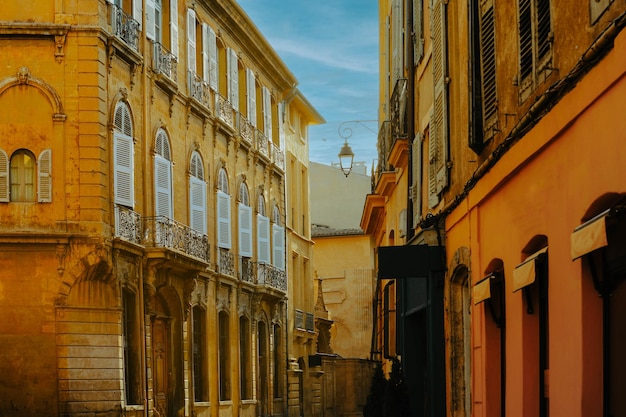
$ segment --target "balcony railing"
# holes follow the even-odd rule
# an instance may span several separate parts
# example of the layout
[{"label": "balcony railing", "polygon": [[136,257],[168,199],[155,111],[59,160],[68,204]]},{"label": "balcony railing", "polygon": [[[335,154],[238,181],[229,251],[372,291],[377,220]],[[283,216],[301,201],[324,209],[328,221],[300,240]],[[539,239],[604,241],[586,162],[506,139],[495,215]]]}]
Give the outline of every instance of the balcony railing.
[{"label": "balcony railing", "polygon": [[271,150],[271,154],[272,160],[275,165],[283,170],[285,169],[285,157],[283,151],[280,147],[273,143],[270,144]]},{"label": "balcony railing", "polygon": [[215,106],[215,110],[217,117],[223,121],[227,125],[233,128],[235,127],[234,122],[235,120],[233,107],[229,100],[228,100],[220,94],[216,94],[215,97],[216,102]]},{"label": "balcony railing", "polygon": [[119,6],[111,4],[111,23],[113,34],[121,39],[130,47],[136,51],[138,51],[139,28],[140,24],[130,16],[123,11]]},{"label": "balcony railing", "polygon": [[156,217],[146,217],[144,220],[144,245],[149,246],[167,248],[202,260],[202,261],[210,263],[210,247],[207,236],[185,225],[164,216],[158,216]]},{"label": "balcony railing", "polygon": [[199,75],[192,71],[188,71],[188,83],[189,95],[207,108],[211,109],[211,91],[209,83],[200,77]]},{"label": "balcony railing", "polygon": [[304,316],[304,312],[300,310],[296,309],[295,312],[295,328],[298,329],[305,330]]},{"label": "balcony railing", "polygon": [[116,206],[114,214],[115,216],[115,236],[127,241],[137,244],[141,244],[142,238],[142,226],[141,215],[131,209],[121,206]]},{"label": "balcony railing", "polygon": [[230,250],[222,248],[218,248],[218,272],[223,275],[233,276],[234,278],[235,274],[234,257]]},{"label": "balcony railing", "polygon": [[314,317],[313,313],[306,312],[305,322],[306,330],[310,332],[315,332]]},{"label": "balcony railing", "polygon": [[248,145],[252,145],[254,142],[255,128],[253,124],[246,118],[240,115],[239,116],[239,132],[241,137]]},{"label": "balcony railing", "polygon": [[407,100],[407,79],[397,79],[390,101],[391,133],[394,140],[407,138],[408,130],[406,106]]},{"label": "balcony railing", "polygon": [[177,81],[177,73],[176,69],[177,61],[176,57],[159,42],[154,42],[153,69],[155,73],[164,75],[171,80],[176,83]]},{"label": "balcony railing", "polygon": [[250,258],[246,257],[239,257],[239,277],[241,281],[253,283],[255,282],[255,264]]},{"label": "balcony railing", "polygon": [[257,129],[256,134],[256,146],[259,152],[269,158],[269,144],[267,136],[260,130]]},{"label": "balcony railing", "polygon": [[287,284],[285,271],[279,269],[272,265],[262,262],[258,263],[257,282],[258,284],[276,289],[283,291],[287,291]]}]

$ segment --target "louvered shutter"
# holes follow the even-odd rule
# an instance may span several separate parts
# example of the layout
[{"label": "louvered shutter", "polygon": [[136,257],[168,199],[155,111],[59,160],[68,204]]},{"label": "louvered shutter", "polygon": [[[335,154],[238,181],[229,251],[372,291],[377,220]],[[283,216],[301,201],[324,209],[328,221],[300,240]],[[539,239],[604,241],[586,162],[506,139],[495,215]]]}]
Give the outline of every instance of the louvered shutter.
[{"label": "louvered shutter", "polygon": [[154,0],[146,0],[146,36],[148,39],[155,40],[156,36],[155,8]]},{"label": "louvered shutter", "polygon": [[51,150],[47,149],[42,151],[38,158],[38,202],[52,202],[52,182],[51,173],[52,167]]},{"label": "louvered shutter", "polygon": [[247,93],[247,101],[248,115],[248,119],[253,126],[257,126],[256,119],[256,99],[255,78],[254,73],[250,68],[246,69]]},{"label": "louvered shutter", "polygon": [[164,216],[170,219],[172,218],[172,200],[171,177],[171,165],[170,161],[159,155],[155,155],[155,183],[156,205],[156,216]]},{"label": "louvered shutter", "polygon": [[230,216],[230,195],[218,190],[217,193],[217,217],[218,247],[227,249],[231,248]]},{"label": "louvered shutter", "polygon": [[423,20],[423,4],[421,0],[413,0],[413,27],[414,35],[413,44],[414,64],[416,65],[421,62],[424,55]]},{"label": "louvered shutter", "polygon": [[202,31],[202,52],[201,50],[202,58],[202,67],[203,71],[202,76],[204,81],[208,83],[209,81],[209,52],[210,54],[209,47],[209,31],[210,27],[205,23],[201,23]]},{"label": "louvered shutter", "polygon": [[133,0],[133,19],[139,23],[139,28],[141,31],[143,15],[142,4],[142,0]]},{"label": "louvered shutter", "polygon": [[8,156],[4,150],[0,149],[0,202],[10,202],[9,193],[9,161]]},{"label": "louvered shutter", "polygon": [[480,32],[481,83],[482,85],[483,119],[483,128],[487,136],[497,121],[497,102],[496,79],[495,31],[494,10],[493,0],[482,0],[481,5]]},{"label": "louvered shutter", "polygon": [[422,136],[419,132],[415,137],[412,144],[412,178],[413,182],[411,188],[411,194],[413,213],[413,221],[412,223],[414,226],[418,224],[421,218],[421,209],[422,201],[421,197],[422,189],[421,187],[422,183],[421,173],[422,159]]},{"label": "louvered shutter", "polygon": [[177,58],[179,54],[178,39],[178,4],[177,0],[170,0],[170,38],[171,46],[170,44],[171,53]]},{"label": "louvered shutter", "polygon": [[263,262],[268,264],[271,262],[270,255],[270,239],[269,235],[270,231],[269,226],[270,225],[269,218],[261,215],[257,215],[257,219],[258,249],[258,262]]},{"label": "louvered shutter", "polygon": [[430,132],[429,151],[429,204],[432,209],[439,201],[439,194],[448,184],[448,169],[447,165],[448,153],[448,128],[447,79],[447,61],[446,13],[445,0],[436,0],[433,5],[432,28],[433,43],[432,52],[434,91],[434,109]]},{"label": "louvered shutter", "polygon": [[402,8],[402,4],[400,0],[393,0],[391,14],[392,12],[392,82],[395,83],[395,81],[403,76],[403,46],[402,37],[403,27]]},{"label": "louvered shutter", "polygon": [[116,131],[114,135],[114,189],[115,203],[130,207],[134,207],[133,174],[133,141],[131,137],[122,134]]},{"label": "louvered shutter", "polygon": [[280,149],[285,149],[285,125],[284,121],[285,103],[281,101],[278,105],[278,120],[279,138]]},{"label": "louvered shutter", "polygon": [[273,227],[273,265],[277,268],[281,270],[285,270],[285,252],[284,231],[284,227],[274,224]]},{"label": "louvered shutter", "polygon": [[194,176],[190,176],[190,181],[190,227],[195,230],[203,234],[206,234],[206,183]]},{"label": "louvered shutter", "polygon": [[520,65],[520,86],[524,85],[524,80],[532,74],[533,64],[533,48],[532,23],[531,0],[519,0],[518,4],[519,20],[519,43]]},{"label": "louvered shutter", "polygon": [[228,87],[229,89],[228,94],[229,100],[234,110],[237,111],[239,110],[238,103],[239,99],[238,92],[238,58],[236,52],[231,48],[227,48],[227,61]]},{"label": "louvered shutter", "polygon": [[214,31],[211,27],[208,27],[208,38],[207,45],[208,43],[209,75],[209,82],[211,90],[217,91],[218,87],[218,55],[216,39],[216,35]]},{"label": "louvered shutter", "polygon": [[196,73],[197,68],[196,63],[196,15],[194,9],[187,9],[187,52],[188,70]]},{"label": "louvered shutter", "polygon": [[271,102],[271,95],[270,91],[267,87],[263,87],[262,93],[263,95],[263,106],[264,128],[264,133],[268,140],[272,141],[272,125]]},{"label": "louvered shutter", "polygon": [[251,207],[240,203],[239,206],[239,252],[240,256],[247,257],[252,257],[252,211]]}]

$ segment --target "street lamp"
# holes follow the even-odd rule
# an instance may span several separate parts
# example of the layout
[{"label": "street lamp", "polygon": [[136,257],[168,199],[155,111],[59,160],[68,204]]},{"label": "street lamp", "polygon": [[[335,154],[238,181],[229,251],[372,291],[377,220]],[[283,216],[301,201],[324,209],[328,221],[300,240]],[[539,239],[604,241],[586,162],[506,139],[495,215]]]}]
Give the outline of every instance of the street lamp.
[{"label": "street lamp", "polygon": [[354,154],[352,150],[347,141],[346,137],[344,143],[338,155],[340,163],[340,166],[342,171],[347,178],[350,173],[353,165]]}]

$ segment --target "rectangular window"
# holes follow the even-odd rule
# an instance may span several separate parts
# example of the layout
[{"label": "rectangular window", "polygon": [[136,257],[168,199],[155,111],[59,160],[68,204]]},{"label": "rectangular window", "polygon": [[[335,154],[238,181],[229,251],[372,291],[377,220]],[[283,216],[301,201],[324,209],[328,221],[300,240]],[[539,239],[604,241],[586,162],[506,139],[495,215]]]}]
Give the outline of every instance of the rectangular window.
[{"label": "rectangular window", "polygon": [[550,0],[518,0],[518,24],[519,46],[519,82],[520,100],[524,101],[537,86],[542,81],[546,78],[552,62],[552,38]]},{"label": "rectangular window", "polygon": [[218,347],[219,359],[219,375],[220,379],[219,390],[219,401],[226,401],[230,400],[230,348],[229,325],[229,316],[225,311],[221,311],[218,316],[219,336],[219,343]]},{"label": "rectangular window", "polygon": [[141,359],[141,337],[138,316],[136,294],[124,289],[122,297],[123,297],[123,340],[125,399],[126,403],[132,405],[142,404],[142,395],[143,389],[140,369]]},{"label": "rectangular window", "polygon": [[205,310],[195,305],[192,312],[193,340],[193,366],[194,398],[195,402],[204,402],[208,401],[207,379],[208,369],[208,365],[206,359],[206,325]]},{"label": "rectangular window", "polygon": [[240,319],[240,380],[241,400],[252,399],[252,387],[251,354],[250,329],[249,320],[242,316]]},{"label": "rectangular window", "polygon": [[394,282],[389,282],[384,288],[383,312],[384,322],[383,329],[384,333],[383,352],[385,358],[391,358],[396,357],[395,328],[395,322],[396,318],[395,309],[395,287]]}]

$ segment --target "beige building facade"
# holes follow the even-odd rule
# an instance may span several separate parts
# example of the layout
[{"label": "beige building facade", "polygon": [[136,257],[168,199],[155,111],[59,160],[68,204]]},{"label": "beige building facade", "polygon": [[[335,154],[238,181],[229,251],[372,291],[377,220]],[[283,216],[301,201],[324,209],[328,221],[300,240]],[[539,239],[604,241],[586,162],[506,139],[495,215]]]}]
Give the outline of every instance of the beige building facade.
[{"label": "beige building facade", "polygon": [[232,416],[301,415],[304,399],[306,379],[291,378],[301,369],[288,358],[305,356],[316,334],[292,319],[296,311],[313,312],[313,286],[298,283],[310,278],[310,230],[294,213],[308,214],[307,199],[294,201],[306,176],[289,179],[295,165],[307,167],[307,125],[323,120],[295,87],[298,82],[235,1],[135,0],[65,0],[28,3],[13,1],[3,3],[0,44],[6,63],[0,71],[0,308],[1,372],[0,414],[56,416],[116,415],[139,416]]}]

